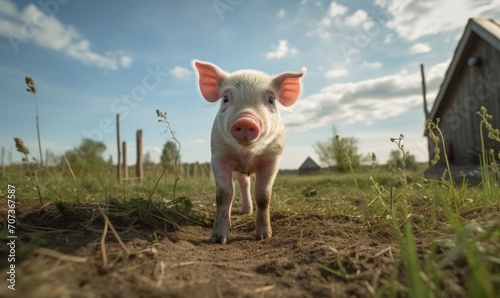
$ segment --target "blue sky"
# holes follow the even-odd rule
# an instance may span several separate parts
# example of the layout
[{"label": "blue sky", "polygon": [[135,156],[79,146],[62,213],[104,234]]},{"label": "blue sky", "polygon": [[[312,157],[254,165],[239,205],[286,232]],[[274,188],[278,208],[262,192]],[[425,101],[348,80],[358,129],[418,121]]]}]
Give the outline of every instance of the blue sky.
[{"label": "blue sky", "polygon": [[203,100],[198,93],[191,64],[192,59],[209,61],[230,72],[242,69],[256,69],[272,74],[307,68],[308,72],[304,79],[302,96],[294,106],[280,109],[287,128],[287,143],[280,168],[296,168],[309,156],[317,160],[313,145],[331,137],[333,125],[341,136],[358,138],[361,154],[375,153],[382,164],[396,146],[388,140],[403,133],[405,147],[421,161],[427,160],[427,147],[423,132],[423,115],[419,64],[424,62],[428,87],[429,110],[469,16],[500,19],[500,0],[389,1],[385,0],[361,1],[263,1],[236,0],[176,1],[87,1],[57,0],[23,1],[0,0],[0,145],[13,152],[14,162],[22,158],[15,150],[13,137],[21,137],[35,157],[38,153],[33,94],[26,92],[24,76],[33,76],[37,86],[42,147],[59,155],[78,145],[85,136],[105,142],[108,149],[104,157],[112,155],[116,162],[116,138],[114,124],[116,113],[121,113],[121,139],[128,142],[128,164],[135,163],[135,131],[143,128],[145,150],[157,162],[163,145],[170,137],[162,124],[157,122],[156,109],[167,112],[168,118],[182,145],[182,162],[210,161],[209,139],[212,123],[219,106]]}]

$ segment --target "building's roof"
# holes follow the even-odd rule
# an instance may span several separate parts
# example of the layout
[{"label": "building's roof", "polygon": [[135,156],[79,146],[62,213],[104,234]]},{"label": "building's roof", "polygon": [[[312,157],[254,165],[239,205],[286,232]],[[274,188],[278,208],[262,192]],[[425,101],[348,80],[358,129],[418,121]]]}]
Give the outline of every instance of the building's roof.
[{"label": "building's roof", "polygon": [[499,52],[500,50],[500,22],[492,19],[485,19],[471,18],[468,22],[461,39],[458,44],[453,58],[447,71],[446,72],[445,77],[430,113],[430,119],[434,120],[448,88],[460,66],[466,63],[466,62],[469,57],[466,56],[474,43],[476,36],[488,43]]},{"label": "building's roof", "polygon": [[314,161],[309,157],[307,157],[307,158],[299,168],[300,169],[320,169],[321,167]]}]

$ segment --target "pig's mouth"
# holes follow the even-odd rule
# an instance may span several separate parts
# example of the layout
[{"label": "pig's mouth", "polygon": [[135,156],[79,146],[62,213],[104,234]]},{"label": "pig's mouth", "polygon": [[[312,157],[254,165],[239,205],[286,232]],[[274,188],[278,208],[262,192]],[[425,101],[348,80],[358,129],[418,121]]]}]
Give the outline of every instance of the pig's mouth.
[{"label": "pig's mouth", "polygon": [[242,113],[233,121],[230,127],[230,132],[232,137],[241,144],[246,146],[257,140],[259,136],[261,131],[259,122],[256,117],[249,113]]}]

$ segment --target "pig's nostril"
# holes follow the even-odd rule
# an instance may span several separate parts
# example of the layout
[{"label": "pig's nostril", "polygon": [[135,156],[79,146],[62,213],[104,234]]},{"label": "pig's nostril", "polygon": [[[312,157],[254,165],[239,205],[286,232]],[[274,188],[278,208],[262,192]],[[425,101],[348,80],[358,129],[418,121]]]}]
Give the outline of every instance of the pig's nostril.
[{"label": "pig's nostril", "polygon": [[253,119],[249,117],[240,117],[233,123],[230,130],[232,137],[238,141],[252,141],[258,138],[260,132],[260,128],[257,122]]}]

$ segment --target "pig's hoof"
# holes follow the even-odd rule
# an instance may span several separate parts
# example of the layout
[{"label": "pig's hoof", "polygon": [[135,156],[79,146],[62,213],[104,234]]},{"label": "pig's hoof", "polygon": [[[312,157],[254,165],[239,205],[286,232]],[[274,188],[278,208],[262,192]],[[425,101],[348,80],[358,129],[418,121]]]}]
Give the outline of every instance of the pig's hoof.
[{"label": "pig's hoof", "polygon": [[270,225],[258,225],[258,221],[257,223],[256,232],[256,240],[262,240],[273,237],[272,236],[272,230]]},{"label": "pig's hoof", "polygon": [[256,236],[256,240],[260,241],[261,240],[267,239],[272,237],[272,233],[270,232],[266,232],[262,234],[257,234]]},{"label": "pig's hoof", "polygon": [[253,208],[251,207],[246,206],[248,207],[242,207],[241,210],[242,214],[249,214],[253,213]]},{"label": "pig's hoof", "polygon": [[213,235],[212,236],[210,240],[210,244],[220,244],[225,245],[227,242],[227,236]]}]

